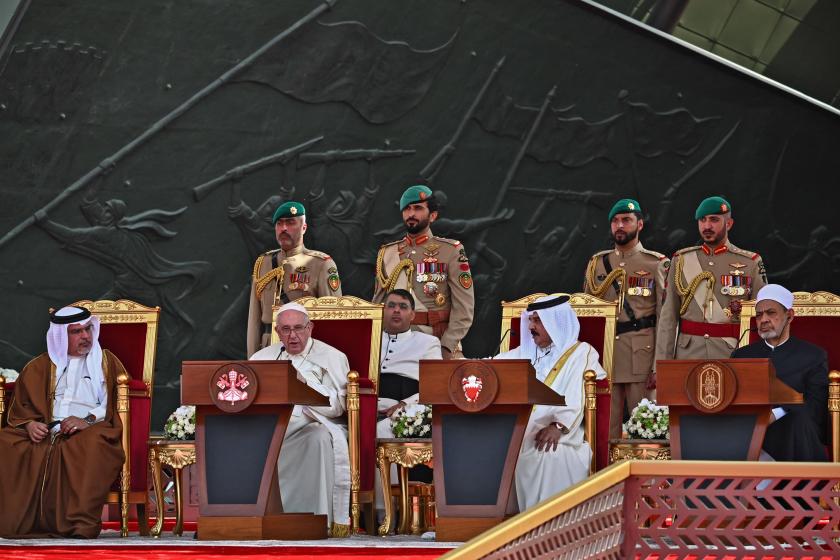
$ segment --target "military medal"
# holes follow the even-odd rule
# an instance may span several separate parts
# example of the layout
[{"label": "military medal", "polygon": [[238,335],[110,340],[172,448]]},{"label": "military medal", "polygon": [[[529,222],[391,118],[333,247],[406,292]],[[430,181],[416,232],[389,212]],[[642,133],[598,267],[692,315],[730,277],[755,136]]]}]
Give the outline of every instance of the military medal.
[{"label": "military medal", "polygon": [[435,297],[435,301],[436,305],[441,306],[441,307],[445,305],[447,300],[446,301],[446,297],[442,294],[438,293]]},{"label": "military medal", "polygon": [[426,282],[423,286],[423,291],[427,296],[431,297],[435,296],[438,292],[438,285],[434,282]]},{"label": "military medal", "polygon": [[654,279],[650,278],[643,278],[636,276],[630,276],[628,279],[628,288],[626,292],[629,296],[640,296],[645,297],[649,296],[653,293],[654,283]]}]

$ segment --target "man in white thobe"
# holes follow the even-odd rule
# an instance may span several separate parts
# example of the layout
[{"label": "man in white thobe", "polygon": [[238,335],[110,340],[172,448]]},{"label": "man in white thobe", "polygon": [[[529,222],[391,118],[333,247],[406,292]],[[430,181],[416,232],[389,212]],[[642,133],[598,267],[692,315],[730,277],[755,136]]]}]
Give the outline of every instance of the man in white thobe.
[{"label": "man in white thobe", "polygon": [[329,398],[329,406],[295,406],[283,441],[278,471],[283,507],[285,512],[310,512],[327,515],[331,536],[349,536],[349,509],[350,475],[346,425],[343,416],[345,412],[347,375],[350,369],[346,355],[329,345],[311,337],[314,327],[305,308],[297,303],[288,303],[278,310],[275,328],[282,342],[265,347],[251,356],[250,360],[290,360],[300,379],[310,387]]},{"label": "man in white thobe", "polygon": [[606,372],[600,364],[597,350],[587,343],[578,341],[580,325],[567,296],[544,296],[529,305],[520,317],[521,346],[499,355],[496,359],[529,359],[536,370],[537,378],[566,399],[566,406],[537,405],[531,413],[516,466],[515,485],[519,510],[523,511],[588,477],[592,450],[584,439],[583,421],[584,389],[583,376],[585,371],[593,369],[598,379],[606,378]]}]

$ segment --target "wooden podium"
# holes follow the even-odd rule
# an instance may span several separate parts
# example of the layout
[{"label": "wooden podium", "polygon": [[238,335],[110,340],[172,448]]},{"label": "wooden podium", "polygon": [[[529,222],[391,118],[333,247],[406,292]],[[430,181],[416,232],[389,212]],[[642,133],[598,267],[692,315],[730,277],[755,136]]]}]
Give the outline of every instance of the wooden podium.
[{"label": "wooden podium", "polygon": [[506,516],[516,463],[532,407],[536,404],[565,405],[565,399],[538,380],[529,360],[420,360],[420,403],[433,405],[432,428],[435,497],[437,510],[436,539],[443,541],[465,541],[503,521]]},{"label": "wooden podium", "polygon": [[669,406],[671,453],[673,459],[724,460],[758,460],[772,409],[777,406],[803,403],[803,396],[775,377],[775,369],[768,358],[756,359],[686,360],[661,360],[657,362],[657,402]]},{"label": "wooden podium", "polygon": [[328,405],[328,398],[313,390],[297,379],[296,373],[288,361],[186,361],[182,364],[181,403],[196,405],[196,449],[199,478],[199,500],[198,539],[203,540],[318,539],[327,537],[327,516],[310,513],[283,513],[276,468],[282,443],[294,404],[309,405]]}]

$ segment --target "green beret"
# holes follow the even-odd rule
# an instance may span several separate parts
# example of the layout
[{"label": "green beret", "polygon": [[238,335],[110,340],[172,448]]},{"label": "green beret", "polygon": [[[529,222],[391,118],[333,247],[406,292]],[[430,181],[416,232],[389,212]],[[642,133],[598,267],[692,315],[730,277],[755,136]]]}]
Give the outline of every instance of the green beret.
[{"label": "green beret", "polygon": [[637,200],[625,198],[616,202],[610,210],[608,218],[611,221],[616,214],[625,213],[631,213],[641,212],[641,208]]},{"label": "green beret", "polygon": [[424,201],[432,196],[432,190],[428,187],[424,185],[414,185],[405,190],[400,199],[400,208],[401,212],[408,205]]},{"label": "green beret", "polygon": [[695,213],[695,219],[699,220],[705,216],[715,214],[724,214],[732,211],[732,208],[729,202],[721,196],[715,196],[704,199],[699,205]]},{"label": "green beret", "polygon": [[279,219],[286,218],[291,218],[303,216],[305,215],[305,207],[299,202],[290,201],[284,203],[278,207],[274,213],[272,223],[276,224]]}]

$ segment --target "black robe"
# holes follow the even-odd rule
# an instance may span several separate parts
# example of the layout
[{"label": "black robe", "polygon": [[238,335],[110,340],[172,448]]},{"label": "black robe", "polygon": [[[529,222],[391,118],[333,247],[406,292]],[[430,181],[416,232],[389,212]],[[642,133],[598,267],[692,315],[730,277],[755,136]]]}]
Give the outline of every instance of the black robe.
[{"label": "black robe", "polygon": [[777,461],[828,461],[826,451],[828,415],[827,407],[828,393],[828,368],[826,351],[817,346],[791,336],[786,342],[774,349],[762,340],[735,350],[731,358],[770,358],[775,368],[777,378],[804,395],[804,405],[785,405],[786,414],[768,426],[763,449]]}]

